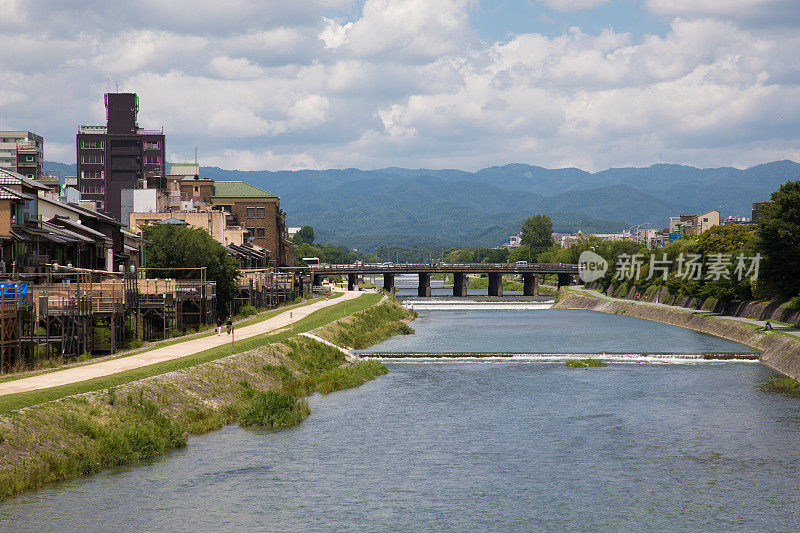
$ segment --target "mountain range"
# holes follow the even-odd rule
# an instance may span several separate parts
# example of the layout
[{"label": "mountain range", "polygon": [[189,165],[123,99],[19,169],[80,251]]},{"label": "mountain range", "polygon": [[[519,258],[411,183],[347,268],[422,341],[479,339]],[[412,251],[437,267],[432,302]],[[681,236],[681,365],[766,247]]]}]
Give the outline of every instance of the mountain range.
[{"label": "mountain range", "polygon": [[[722,216],[750,216],[752,202],[767,201],[771,192],[787,181],[800,177],[800,164],[785,159],[741,170],[730,167],[705,169],[673,164],[658,164],[647,167],[613,168],[593,173],[574,168],[550,169],[524,164],[513,164],[487,168],[474,172],[447,169],[439,170],[392,168],[373,170],[344,169],[285,171],[241,171],[201,166],[201,177],[223,180],[243,180],[279,196],[289,226],[312,225],[318,242],[343,245],[367,252],[379,245],[496,246],[507,241],[509,235],[518,232],[523,219],[542,212],[552,217],[555,232],[616,232],[636,224],[654,228],[666,227],[670,215],[719,209]],[[46,162],[45,169],[67,175],[75,175],[75,165]]]}]

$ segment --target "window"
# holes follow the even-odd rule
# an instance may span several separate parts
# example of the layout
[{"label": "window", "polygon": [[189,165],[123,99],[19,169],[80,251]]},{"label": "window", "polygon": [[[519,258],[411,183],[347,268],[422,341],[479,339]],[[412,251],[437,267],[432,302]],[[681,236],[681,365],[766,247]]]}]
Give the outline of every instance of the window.
[{"label": "window", "polygon": [[26,161],[29,162],[33,162],[34,160],[34,156],[30,155],[26,156]]},{"label": "window", "polygon": [[81,170],[81,179],[104,179],[104,170]]},{"label": "window", "polygon": [[160,156],[145,156],[145,164],[160,164]]},{"label": "window", "polygon": [[257,216],[260,218],[265,218],[265,208],[257,208]]},{"label": "window", "polygon": [[703,222],[708,222],[708,218],[703,218]]},{"label": "window", "polygon": [[100,184],[94,185],[96,184],[83,184],[81,192],[87,194],[104,194],[104,185]]},{"label": "window", "polygon": [[104,164],[104,155],[81,155],[81,163],[86,164]]},{"label": "window", "polygon": [[104,148],[104,141],[100,140],[83,140],[82,145],[83,148],[94,149],[100,149]]},{"label": "window", "polygon": [[257,228],[257,237],[265,237],[265,228]]},{"label": "window", "polygon": [[248,218],[252,218],[256,216],[256,209],[252,207],[248,207],[246,210],[246,215]]},{"label": "window", "polygon": [[247,228],[247,230],[250,234],[251,236],[255,236],[255,228]]},{"label": "window", "polygon": [[158,141],[144,141],[144,148],[147,149],[159,149],[160,147],[160,142]]}]

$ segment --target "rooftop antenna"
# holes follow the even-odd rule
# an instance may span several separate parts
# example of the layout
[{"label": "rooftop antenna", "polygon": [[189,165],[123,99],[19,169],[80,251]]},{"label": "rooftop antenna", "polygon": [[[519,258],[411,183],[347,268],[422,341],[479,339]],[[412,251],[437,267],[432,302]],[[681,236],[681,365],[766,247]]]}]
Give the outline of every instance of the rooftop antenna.
[{"label": "rooftop antenna", "polygon": [[119,83],[116,83],[115,86],[115,92],[118,93],[119,93]]},{"label": "rooftop antenna", "polygon": [[196,166],[197,164],[198,159],[197,152],[197,146],[195,146],[195,160],[194,162]]}]

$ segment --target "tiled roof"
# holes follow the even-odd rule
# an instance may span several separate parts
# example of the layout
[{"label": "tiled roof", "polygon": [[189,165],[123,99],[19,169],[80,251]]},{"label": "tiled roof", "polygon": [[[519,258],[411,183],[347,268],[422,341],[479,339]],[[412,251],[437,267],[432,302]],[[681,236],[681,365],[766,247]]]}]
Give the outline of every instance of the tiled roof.
[{"label": "tiled roof", "polygon": [[26,200],[29,199],[25,196],[12,190],[2,186],[0,186],[0,199],[7,200]]},{"label": "tiled roof", "polygon": [[48,190],[50,188],[34,180],[15,172],[0,168],[0,185],[16,185],[23,183],[29,187],[41,190]]},{"label": "tiled roof", "polygon": [[277,196],[270,193],[243,181],[216,181],[214,187],[213,197],[220,198],[277,198]]},{"label": "tiled roof", "polygon": [[169,218],[164,220],[157,223],[157,224],[166,225],[188,225],[188,223],[183,220],[175,218],[176,217],[171,217]]}]

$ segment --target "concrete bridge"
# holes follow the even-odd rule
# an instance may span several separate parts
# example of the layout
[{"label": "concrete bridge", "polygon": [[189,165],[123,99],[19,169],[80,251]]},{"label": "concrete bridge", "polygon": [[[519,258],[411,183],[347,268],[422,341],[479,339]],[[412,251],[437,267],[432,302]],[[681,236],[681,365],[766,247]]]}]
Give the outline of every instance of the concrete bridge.
[{"label": "concrete bridge", "polygon": [[577,264],[550,264],[466,263],[358,263],[350,265],[328,264],[311,265],[314,286],[320,285],[323,277],[330,275],[347,275],[349,291],[354,289],[359,275],[383,275],[383,288],[390,292],[394,287],[394,276],[400,274],[417,274],[419,278],[418,296],[425,297],[431,295],[430,278],[432,274],[451,274],[453,278],[453,296],[467,296],[467,274],[487,274],[489,279],[488,296],[503,296],[502,277],[505,273],[521,275],[523,282],[523,295],[528,296],[538,296],[538,283],[539,275],[558,275],[558,287],[574,283],[579,271]]}]

